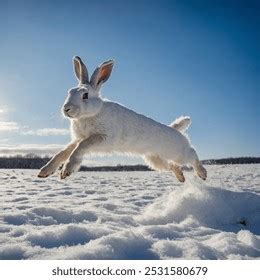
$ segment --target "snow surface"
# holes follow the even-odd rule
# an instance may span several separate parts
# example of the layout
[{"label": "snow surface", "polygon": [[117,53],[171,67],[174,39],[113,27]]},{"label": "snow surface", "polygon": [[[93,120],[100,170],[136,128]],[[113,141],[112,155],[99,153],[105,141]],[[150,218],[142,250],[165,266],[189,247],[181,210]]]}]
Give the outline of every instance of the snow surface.
[{"label": "snow surface", "polygon": [[54,176],[46,180],[36,178],[37,170],[0,170],[1,185],[0,192],[0,259],[172,259],[245,259],[260,258],[260,165],[234,165],[232,166],[207,166],[209,179],[204,183],[190,172],[185,172],[187,180],[185,184],[178,183],[171,173],[145,172],[79,172],[63,182]]}]

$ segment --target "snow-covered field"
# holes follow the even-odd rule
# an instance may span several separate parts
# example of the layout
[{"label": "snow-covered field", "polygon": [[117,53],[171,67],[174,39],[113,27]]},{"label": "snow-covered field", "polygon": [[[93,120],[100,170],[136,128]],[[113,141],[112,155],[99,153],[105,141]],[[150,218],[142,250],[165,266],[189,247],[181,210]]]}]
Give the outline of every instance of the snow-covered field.
[{"label": "snow-covered field", "polygon": [[36,178],[37,170],[0,170],[1,185],[0,192],[0,259],[171,259],[243,259],[260,258],[260,165],[235,165],[231,166],[207,166],[209,178],[205,183],[198,179],[190,172],[186,172],[186,184],[178,183],[170,173],[147,172],[81,172],[64,181],[60,181],[55,175],[45,181]]}]

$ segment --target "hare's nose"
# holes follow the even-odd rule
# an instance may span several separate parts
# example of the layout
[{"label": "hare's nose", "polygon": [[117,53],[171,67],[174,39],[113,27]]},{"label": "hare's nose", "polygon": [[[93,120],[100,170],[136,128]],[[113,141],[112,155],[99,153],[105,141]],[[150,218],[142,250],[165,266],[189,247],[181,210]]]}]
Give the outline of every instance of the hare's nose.
[{"label": "hare's nose", "polygon": [[66,113],[68,113],[72,108],[73,107],[69,104],[65,104],[63,107],[63,111]]}]

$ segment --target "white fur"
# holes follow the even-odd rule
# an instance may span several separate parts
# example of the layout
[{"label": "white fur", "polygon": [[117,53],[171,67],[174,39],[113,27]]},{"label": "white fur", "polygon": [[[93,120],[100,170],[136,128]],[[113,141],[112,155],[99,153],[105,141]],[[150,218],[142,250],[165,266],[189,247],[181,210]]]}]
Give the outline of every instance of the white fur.
[{"label": "white fur", "polygon": [[199,162],[195,149],[191,145],[189,140],[183,133],[190,124],[190,117],[184,117],[179,118],[169,126],[165,125],[143,115],[135,112],[119,104],[102,98],[100,94],[101,85],[107,80],[111,73],[114,62],[111,60],[104,63],[97,68],[89,81],[88,75],[86,67],[79,57],[74,57],[74,68],[76,76],[79,81],[79,85],[75,88],[69,90],[68,96],[64,104],[63,109],[63,114],[71,120],[71,126],[72,142],[62,151],[53,157],[49,163],[40,170],[39,177],[46,177],[54,173],[63,162],[65,163],[61,172],[61,178],[65,178],[80,167],[84,154],[96,153],[110,153],[112,152],[125,153],[143,156],[148,165],[158,170],[172,170],[180,181],[184,181],[184,177],[179,166],[185,164],[189,164],[193,166],[201,178],[206,179],[206,171]]}]

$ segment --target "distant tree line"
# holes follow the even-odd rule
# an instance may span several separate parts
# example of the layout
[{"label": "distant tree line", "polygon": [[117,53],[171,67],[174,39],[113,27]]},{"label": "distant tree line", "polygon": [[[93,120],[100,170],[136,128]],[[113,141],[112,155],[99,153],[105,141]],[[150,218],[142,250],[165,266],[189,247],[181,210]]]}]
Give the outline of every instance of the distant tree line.
[{"label": "distant tree line", "polygon": [[260,163],[260,157],[238,157],[234,158],[230,157],[230,158],[217,159],[203,160],[203,164],[213,165],[217,165],[234,164],[255,164]]},{"label": "distant tree line", "polygon": [[0,169],[38,169],[45,165],[49,160],[49,158],[45,157],[46,158],[36,157],[25,157],[19,156],[17,157],[0,157]]},{"label": "distant tree line", "polygon": [[[23,156],[19,155],[11,157],[0,157],[0,169],[39,169],[47,163],[51,159],[48,157],[41,157],[31,154]],[[139,164],[141,165],[128,165],[106,166],[98,166],[92,167],[82,166],[79,171],[152,171],[149,167]],[[218,159],[202,160],[203,164],[210,165],[217,165],[240,164],[251,164],[260,163],[260,157],[238,157],[236,158],[228,158]]]}]

